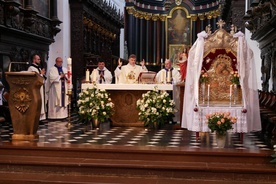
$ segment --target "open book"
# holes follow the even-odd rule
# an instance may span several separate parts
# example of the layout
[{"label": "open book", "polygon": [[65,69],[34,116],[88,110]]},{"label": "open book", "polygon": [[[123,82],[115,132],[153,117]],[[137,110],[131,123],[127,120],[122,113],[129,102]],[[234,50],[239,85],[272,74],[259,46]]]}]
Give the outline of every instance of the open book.
[{"label": "open book", "polygon": [[156,72],[151,71],[147,71],[145,72],[141,72],[139,75],[139,76],[138,80],[139,84],[154,84],[156,83],[155,79],[156,75]]}]

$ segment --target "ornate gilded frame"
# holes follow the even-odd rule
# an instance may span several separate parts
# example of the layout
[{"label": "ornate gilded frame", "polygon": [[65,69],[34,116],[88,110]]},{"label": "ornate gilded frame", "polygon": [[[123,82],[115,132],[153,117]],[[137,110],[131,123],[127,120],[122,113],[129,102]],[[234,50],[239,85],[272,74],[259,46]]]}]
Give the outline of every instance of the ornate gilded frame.
[{"label": "ornate gilded frame", "polygon": [[[187,9],[183,7],[174,7],[169,13],[166,20],[166,47],[167,45],[166,52],[166,57],[170,59],[172,59],[173,65],[173,67],[178,68],[178,67],[175,55],[175,51],[176,51],[180,52],[180,48],[184,49],[190,47],[192,40],[192,24],[191,17]],[[185,24],[184,29],[180,29],[183,27],[178,27],[178,26],[182,24]],[[176,32],[173,26],[177,26],[177,30]]]}]

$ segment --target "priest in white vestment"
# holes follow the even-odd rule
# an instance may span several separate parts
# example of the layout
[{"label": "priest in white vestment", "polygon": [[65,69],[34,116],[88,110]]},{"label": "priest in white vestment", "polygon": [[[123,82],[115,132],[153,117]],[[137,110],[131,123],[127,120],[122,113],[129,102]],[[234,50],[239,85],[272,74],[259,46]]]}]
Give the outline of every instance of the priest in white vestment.
[{"label": "priest in white vestment", "polygon": [[[238,73],[240,74],[240,82],[243,93],[243,108],[247,109],[247,113],[245,115],[247,120],[246,125],[240,132],[261,131],[261,126],[258,95],[257,82],[255,73],[256,73],[254,62],[253,52],[252,51],[247,44],[242,32],[238,32],[232,36],[238,38],[237,59],[238,63],[237,64]],[[199,121],[194,121],[198,113],[195,109],[199,106],[199,80],[201,72],[203,59],[204,47],[205,39],[209,36],[204,30],[198,34],[198,38],[191,48],[189,52],[187,70],[187,75],[185,84],[185,88],[183,108],[182,128],[186,128],[192,131],[201,131],[201,125]]]},{"label": "priest in white vestment", "polygon": [[119,64],[114,73],[115,73],[116,83],[123,84],[133,84],[138,83],[138,78],[140,73],[146,71],[148,71],[145,65],[145,61],[143,60],[141,63],[141,67],[140,65],[136,65],[136,55],[132,54],[129,57],[127,65],[122,66],[122,61],[121,63],[119,59]]},{"label": "priest in white vestment", "polygon": [[[176,84],[180,82],[181,82],[181,77],[180,72],[176,69],[172,67],[172,63],[171,60],[167,59],[165,61],[165,68],[160,70],[157,74],[156,77],[157,84],[158,83],[165,83],[169,81],[166,79],[170,78],[168,79],[170,80],[172,84]],[[168,76],[169,75],[171,76]]]},{"label": "priest in white vestment", "polygon": [[[46,72],[44,68],[42,68],[39,66],[41,61],[39,55],[35,54],[36,55],[33,55],[31,59],[32,59],[32,64],[29,66],[28,71],[35,72],[41,75],[44,79],[43,83],[44,82],[45,83],[46,78],[45,74]],[[40,120],[45,120],[46,118],[46,113],[45,98],[45,94],[44,85],[42,85],[40,89],[40,93],[42,102],[41,109]]]},{"label": "priest in white vestment", "polygon": [[170,59],[166,59],[164,64],[165,68],[162,69],[157,73],[156,78],[156,82],[160,84],[164,84],[169,83],[173,84],[173,94],[172,92],[173,99],[175,103],[175,107],[177,111],[174,115],[176,116],[173,119],[174,122],[179,122],[180,120],[180,102],[179,97],[180,91],[178,87],[175,85],[181,82],[181,76],[180,72],[176,69],[172,67],[172,62]]},{"label": "priest in white vestment", "polygon": [[63,61],[61,57],[57,57],[59,58],[56,58],[56,64],[52,67],[50,68],[46,87],[46,91],[48,94],[48,118],[51,119],[63,119],[68,117],[67,104],[68,106],[68,96],[66,95],[68,87],[67,84],[67,68],[63,67],[62,66]]},{"label": "priest in white vestment", "polygon": [[[98,62],[98,67],[91,73],[90,78],[92,80],[93,80],[93,76],[95,76],[96,83],[99,84],[111,84],[112,80],[112,75],[110,71],[105,67],[105,62],[101,61]],[[93,72],[96,72],[95,75]]]}]

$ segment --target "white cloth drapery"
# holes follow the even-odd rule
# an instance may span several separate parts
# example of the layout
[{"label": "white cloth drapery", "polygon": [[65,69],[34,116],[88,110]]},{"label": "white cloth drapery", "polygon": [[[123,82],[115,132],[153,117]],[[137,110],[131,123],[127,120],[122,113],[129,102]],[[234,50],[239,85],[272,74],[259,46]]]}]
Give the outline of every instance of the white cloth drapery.
[{"label": "white cloth drapery", "polygon": [[[257,88],[257,84],[254,64],[253,53],[247,44],[243,33],[239,32],[234,35],[234,37],[238,37],[238,45],[237,58],[238,64],[237,68],[240,75],[240,83],[242,88],[243,96],[243,107],[241,108],[247,109],[246,117],[246,127],[235,130],[238,132],[246,132],[257,131],[261,130],[261,125],[259,109],[258,93]],[[201,121],[197,118],[199,111],[194,111],[194,108],[199,107],[198,101],[199,89],[199,80],[202,66],[204,49],[204,42],[208,35],[205,31],[198,34],[198,39],[191,48],[189,52],[188,62],[187,69],[187,74],[185,86],[184,99],[183,107],[182,124],[181,122],[182,127],[192,131],[207,131],[200,126]]]}]

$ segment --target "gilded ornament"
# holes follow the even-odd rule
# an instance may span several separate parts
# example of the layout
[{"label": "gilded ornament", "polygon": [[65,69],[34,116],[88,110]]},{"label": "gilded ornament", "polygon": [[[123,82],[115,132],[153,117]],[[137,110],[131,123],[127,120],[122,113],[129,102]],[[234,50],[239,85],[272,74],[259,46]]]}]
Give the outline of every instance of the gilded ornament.
[{"label": "gilded ornament", "polygon": [[30,104],[32,100],[30,97],[30,95],[27,89],[23,88],[18,89],[14,94],[13,93],[12,99],[15,105],[14,105],[17,110],[22,113],[25,113],[28,109],[30,106]]},{"label": "gilded ornament", "polygon": [[30,79],[25,79],[21,78],[15,81],[12,81],[13,84],[18,85],[26,85],[30,84],[31,80],[30,82]]},{"label": "gilded ornament", "polygon": [[182,0],[175,0],[175,4],[178,6],[181,4]]}]

